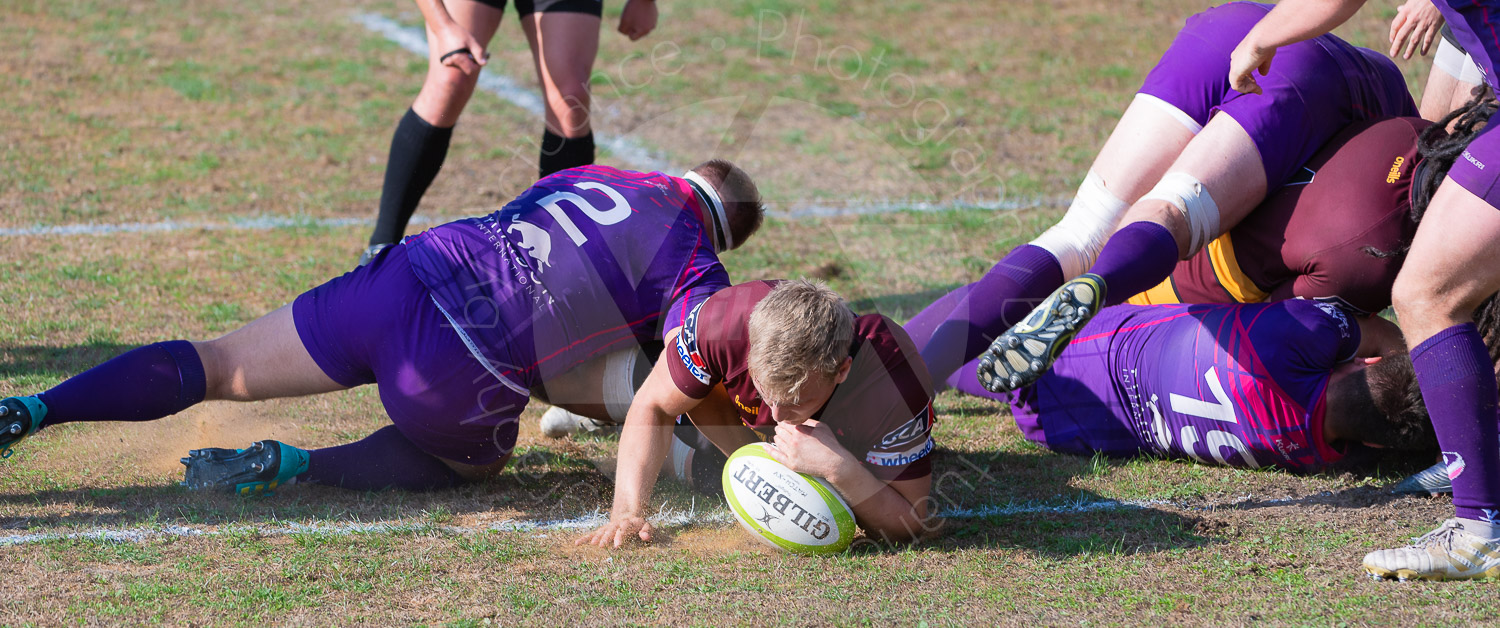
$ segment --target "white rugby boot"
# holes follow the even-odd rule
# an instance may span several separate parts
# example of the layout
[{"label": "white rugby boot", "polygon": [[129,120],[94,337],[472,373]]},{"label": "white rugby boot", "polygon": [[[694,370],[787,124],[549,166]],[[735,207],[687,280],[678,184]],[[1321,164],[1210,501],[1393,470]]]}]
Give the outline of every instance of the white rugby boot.
[{"label": "white rugby boot", "polygon": [[1500,539],[1492,540],[1481,537],[1465,530],[1463,520],[1451,517],[1436,529],[1414,540],[1409,546],[1372,552],[1363,557],[1363,567],[1373,579],[1422,580],[1455,580],[1500,578]]}]

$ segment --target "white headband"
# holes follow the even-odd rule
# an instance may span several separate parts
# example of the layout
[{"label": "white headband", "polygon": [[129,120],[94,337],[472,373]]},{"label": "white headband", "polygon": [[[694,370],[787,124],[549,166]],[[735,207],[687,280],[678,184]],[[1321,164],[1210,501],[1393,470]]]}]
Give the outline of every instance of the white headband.
[{"label": "white headband", "polygon": [[734,249],[735,244],[729,227],[727,214],[723,203],[714,187],[703,176],[689,169],[682,177],[688,181],[693,189],[700,194],[702,198],[707,200],[714,229],[723,247],[718,252],[723,252]]}]

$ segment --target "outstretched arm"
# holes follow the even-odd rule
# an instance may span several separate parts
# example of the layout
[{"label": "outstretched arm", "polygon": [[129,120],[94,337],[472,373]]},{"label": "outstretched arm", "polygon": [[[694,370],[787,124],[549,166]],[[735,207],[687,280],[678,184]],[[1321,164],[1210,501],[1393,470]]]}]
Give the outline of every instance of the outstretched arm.
[{"label": "outstretched arm", "polygon": [[[620,547],[634,537],[647,542],[652,540],[652,528],[645,518],[646,508],[658,474],[670,449],[675,417],[691,410],[701,402],[679,391],[670,374],[667,360],[660,360],[636,395],[629,410],[621,433],[615,483],[615,493],[609,524],[577,540],[577,544],[593,544],[605,547]],[[672,346],[676,339],[675,330],[666,337],[667,346]]]},{"label": "outstretched arm", "polygon": [[1281,0],[1246,36],[1231,54],[1229,80],[1234,89],[1243,93],[1262,93],[1252,73],[1258,71],[1263,76],[1268,73],[1276,49],[1323,35],[1349,19],[1363,4],[1365,0]]},{"label": "outstretched arm", "polygon": [[927,529],[928,505],[932,482],[930,474],[915,479],[886,482],[877,478],[850,452],[838,442],[831,428],[818,421],[810,420],[798,425],[777,424],[775,446],[769,450],[773,458],[795,471],[826,478],[852,506],[856,519],[869,535],[891,542],[903,542],[916,539]]}]

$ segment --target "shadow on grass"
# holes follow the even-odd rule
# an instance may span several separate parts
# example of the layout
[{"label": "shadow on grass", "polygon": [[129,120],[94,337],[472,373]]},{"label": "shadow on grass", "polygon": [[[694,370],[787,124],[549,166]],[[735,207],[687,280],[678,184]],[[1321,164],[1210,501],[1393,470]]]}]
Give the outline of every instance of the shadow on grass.
[{"label": "shadow on grass", "polygon": [[92,342],[83,344],[63,347],[42,345],[0,346],[0,379],[28,377],[47,377],[60,379],[74,375],[134,348],[140,345],[108,342]]},{"label": "shadow on grass", "polygon": [[937,300],[962,285],[956,283],[914,292],[898,294],[882,294],[854,299],[849,305],[857,314],[880,313],[899,321],[906,321]]}]

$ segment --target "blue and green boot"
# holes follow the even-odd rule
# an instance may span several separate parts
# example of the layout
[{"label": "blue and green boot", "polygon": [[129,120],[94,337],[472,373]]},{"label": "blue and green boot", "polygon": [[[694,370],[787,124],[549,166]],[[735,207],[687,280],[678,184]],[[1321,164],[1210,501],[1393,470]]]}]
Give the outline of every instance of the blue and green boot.
[{"label": "blue and green boot", "polygon": [[11,397],[0,400],[0,458],[7,458],[11,456],[13,446],[38,431],[47,413],[47,407],[35,395],[26,397]]},{"label": "blue and green boot", "polygon": [[305,450],[272,440],[263,440],[243,449],[210,448],[193,450],[180,461],[186,466],[183,485],[191,490],[212,490],[235,493],[241,495],[269,495],[280,486],[288,484],[298,475],[306,471],[309,463],[309,453]]}]

